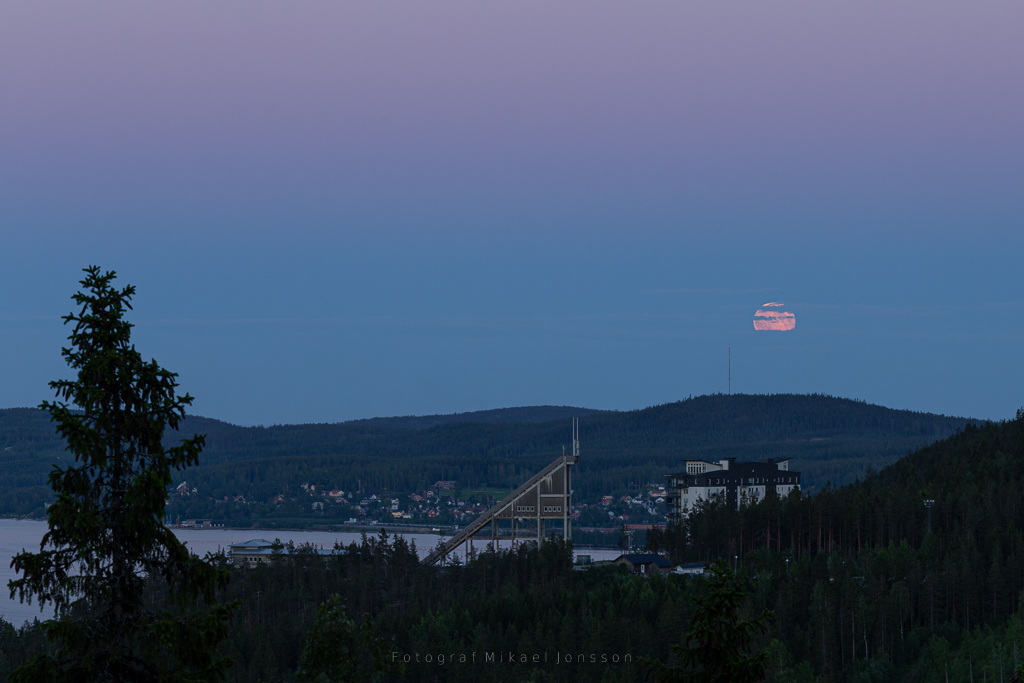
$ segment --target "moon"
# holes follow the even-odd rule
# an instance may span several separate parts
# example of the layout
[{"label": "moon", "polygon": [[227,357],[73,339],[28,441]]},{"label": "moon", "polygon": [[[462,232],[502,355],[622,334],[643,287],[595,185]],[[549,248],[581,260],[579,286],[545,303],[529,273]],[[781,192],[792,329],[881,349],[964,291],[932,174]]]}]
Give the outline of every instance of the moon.
[{"label": "moon", "polygon": [[791,312],[783,310],[773,310],[782,308],[785,304],[778,302],[768,302],[763,304],[763,308],[757,310],[754,316],[753,323],[755,330],[762,331],[788,331],[794,329],[796,325],[796,320],[795,315]]}]

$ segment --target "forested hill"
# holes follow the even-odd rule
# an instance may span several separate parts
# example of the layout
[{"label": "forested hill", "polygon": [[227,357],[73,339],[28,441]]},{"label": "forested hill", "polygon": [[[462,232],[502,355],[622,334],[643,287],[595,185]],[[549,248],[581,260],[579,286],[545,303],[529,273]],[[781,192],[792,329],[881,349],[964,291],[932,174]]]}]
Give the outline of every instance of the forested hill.
[{"label": "forested hill", "polygon": [[[965,559],[987,556],[983,570],[988,571],[992,562],[1003,563],[1009,555],[1016,555],[1016,577],[1024,567],[1024,540],[1019,533],[1024,526],[1024,414],[1023,408],[1013,420],[997,423],[969,424],[950,438],[921,449],[853,486],[836,492],[837,504],[850,511],[856,510],[864,517],[847,516],[845,533],[852,536],[853,524],[876,527],[871,535],[882,537],[883,542],[905,538],[915,542],[928,517],[922,500],[933,499],[932,526],[935,534],[969,554]],[[1011,596],[1015,602],[1021,583]]]},{"label": "forested hill", "polygon": [[866,439],[907,442],[897,455],[948,436],[966,424],[968,419],[886,408],[861,402],[819,395],[710,395],[633,411],[605,411],[553,406],[507,409],[438,416],[379,418],[331,424],[282,425],[245,428],[202,417],[188,417],[181,432],[207,434],[206,462],[253,456],[347,454],[390,456],[504,456],[510,454],[554,456],[570,438],[569,418],[579,416],[585,452],[595,453],[652,451],[677,456],[681,449],[783,448],[815,443],[826,449],[829,442]]},{"label": "forested hill", "polygon": [[516,407],[440,415],[418,416],[384,417],[350,421],[342,424],[351,425],[367,425],[376,427],[418,429],[425,429],[443,424],[464,423],[517,423],[546,422],[595,415],[606,411],[566,406],[532,406],[530,407]]},{"label": "forested hill", "polygon": [[[190,483],[214,497],[245,495],[248,500],[266,500],[308,481],[340,489],[412,491],[428,487],[438,479],[458,480],[460,487],[513,488],[557,455],[570,440],[570,416],[579,416],[583,458],[575,480],[580,502],[601,494],[623,492],[645,482],[663,482],[665,474],[680,469],[683,459],[790,457],[793,468],[802,472],[806,489],[853,481],[869,468],[880,469],[910,451],[948,436],[968,423],[967,419],[892,409],[823,395],[710,395],[633,411],[604,411],[552,406],[528,407],[439,416],[383,418],[342,423],[241,427],[208,418],[189,417],[183,425],[182,434],[205,433],[208,439],[199,468],[186,473]],[[63,451],[44,413],[34,409],[0,410],[0,514],[24,514],[38,507],[48,494],[45,474]]]},{"label": "forested hill", "polygon": [[[381,437],[392,438],[401,433],[415,441],[417,433],[445,426],[476,425],[495,425],[518,425],[541,423],[568,425],[571,418],[599,415],[608,411],[566,406],[531,406],[439,415],[382,417],[334,423],[316,423],[247,427],[242,427],[214,419],[189,415],[179,429],[182,434],[202,433],[208,435],[205,456],[217,458],[222,455],[283,455],[360,452],[380,441]],[[169,441],[177,438],[170,432]],[[404,440],[400,438],[396,445],[401,442],[404,450]]]},{"label": "forested hill", "polygon": [[[668,551],[675,561],[709,560],[721,556],[742,558],[747,573],[758,585],[754,609],[775,609],[773,633],[798,660],[807,660],[823,681],[883,681],[1005,680],[1019,661],[1018,646],[1024,635],[1024,501],[1024,409],[1012,421],[967,425],[950,437],[916,451],[883,470],[845,487],[828,489],[813,497],[767,497],[762,503],[738,509],[727,505],[707,504],[678,526],[647,535],[650,548]],[[926,501],[932,502],[930,526]]]},{"label": "forested hill", "polygon": [[[851,482],[869,468],[880,469],[910,451],[947,436],[967,423],[966,419],[896,410],[835,397],[807,395],[710,395],[638,410],[618,412],[579,411],[583,458],[577,479],[584,496],[626,489],[628,485],[663,480],[663,475],[680,467],[683,459],[791,457],[808,487]],[[570,421],[565,417],[543,422],[481,422],[452,421],[425,428],[391,427],[388,419],[324,425],[292,425],[244,429],[198,421],[185,424],[185,431],[208,433],[204,462],[213,465],[307,456],[318,466],[333,470],[346,461],[351,475],[337,487],[352,488],[358,480],[379,487],[405,491],[428,486],[437,479],[455,479],[468,486],[515,486],[553,458],[570,439]]]},{"label": "forested hill", "polygon": [[1000,496],[1020,500],[1020,495],[1010,495],[1011,490],[1004,487],[1024,484],[1024,409],[1020,409],[1013,420],[998,423],[968,424],[953,436],[913,453],[865,480],[861,486],[865,491],[880,494],[882,489],[899,488],[913,495],[918,494],[961,496],[987,498],[986,494],[976,488],[1000,488]]}]

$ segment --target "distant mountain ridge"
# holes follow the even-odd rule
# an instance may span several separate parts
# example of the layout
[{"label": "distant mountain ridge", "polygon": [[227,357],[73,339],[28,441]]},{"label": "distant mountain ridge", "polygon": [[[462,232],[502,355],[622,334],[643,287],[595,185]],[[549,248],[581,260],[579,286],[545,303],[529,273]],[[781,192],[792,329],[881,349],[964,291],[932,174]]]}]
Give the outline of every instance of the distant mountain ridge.
[{"label": "distant mountain ridge", "polygon": [[[181,475],[213,497],[244,495],[247,500],[266,500],[308,481],[342,489],[421,490],[439,479],[458,480],[461,486],[511,488],[526,479],[570,443],[570,417],[579,417],[583,456],[576,478],[581,499],[663,480],[665,474],[680,469],[685,459],[791,457],[794,469],[803,472],[805,488],[850,482],[870,468],[878,470],[910,451],[948,436],[974,420],[901,410],[822,395],[726,395],[716,394],[630,411],[604,411],[564,406],[530,406],[447,415],[377,418],[339,423],[242,427],[206,417],[188,416],[179,434],[203,433],[207,436],[200,466]],[[0,409],[0,514],[23,514],[39,507],[49,494],[45,479],[50,467],[65,452],[45,413],[36,409]],[[176,442],[180,435],[167,433],[167,443]]]},{"label": "distant mountain ridge", "polygon": [[[339,432],[360,431],[365,427],[389,430],[425,430],[444,425],[542,423],[579,418],[607,417],[613,425],[643,431],[650,426],[666,433],[706,431],[710,440],[733,442],[739,433],[753,439],[813,438],[838,430],[849,433],[895,430],[900,432],[941,437],[951,423],[984,422],[979,420],[891,408],[822,394],[727,395],[713,394],[628,411],[606,410],[567,406],[525,406],[446,414],[365,418],[331,423],[302,423],[247,427],[205,416],[187,415],[181,432],[233,432],[319,429]],[[21,441],[56,446],[60,441],[51,427],[48,414],[37,408],[0,408],[0,448]],[[821,401],[835,402],[847,408],[842,414],[824,414],[817,406]],[[792,422],[793,409],[801,411],[802,419]],[[607,420],[596,423],[603,429]]]},{"label": "distant mountain ridge", "polygon": [[409,416],[381,417],[348,421],[340,424],[355,425],[362,424],[390,428],[413,429],[425,429],[444,424],[461,423],[482,423],[491,424],[547,422],[619,411],[611,411],[565,406],[538,406],[515,407],[458,413],[423,416]]}]

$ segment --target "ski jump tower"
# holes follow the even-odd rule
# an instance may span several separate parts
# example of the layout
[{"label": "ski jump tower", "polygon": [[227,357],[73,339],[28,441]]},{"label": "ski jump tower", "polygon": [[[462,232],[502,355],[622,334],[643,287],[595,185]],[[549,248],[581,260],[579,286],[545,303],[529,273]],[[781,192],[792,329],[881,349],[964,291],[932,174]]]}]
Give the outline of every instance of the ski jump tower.
[{"label": "ski jump tower", "polygon": [[474,540],[488,540],[494,548],[498,539],[499,522],[510,519],[512,543],[517,540],[536,539],[539,545],[545,535],[545,523],[550,521],[561,522],[564,540],[571,540],[571,505],[572,483],[571,468],[580,461],[578,419],[573,419],[572,454],[568,454],[563,446],[563,454],[540,471],[506,497],[460,531],[433,550],[423,560],[424,564],[431,565],[443,560],[466,542],[470,551]]}]

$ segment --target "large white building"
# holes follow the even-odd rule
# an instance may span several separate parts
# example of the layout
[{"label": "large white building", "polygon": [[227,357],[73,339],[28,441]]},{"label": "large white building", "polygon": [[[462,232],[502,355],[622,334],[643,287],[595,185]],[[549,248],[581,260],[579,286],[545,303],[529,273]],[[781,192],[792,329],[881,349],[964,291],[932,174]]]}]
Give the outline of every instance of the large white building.
[{"label": "large white building", "polygon": [[767,492],[773,490],[781,497],[800,489],[800,473],[789,470],[789,459],[737,463],[733,457],[715,462],[699,460],[686,460],[685,472],[667,475],[667,495],[668,515],[670,519],[678,519],[687,516],[698,500],[713,500],[723,497],[737,507],[744,501],[754,503],[764,498]]}]

